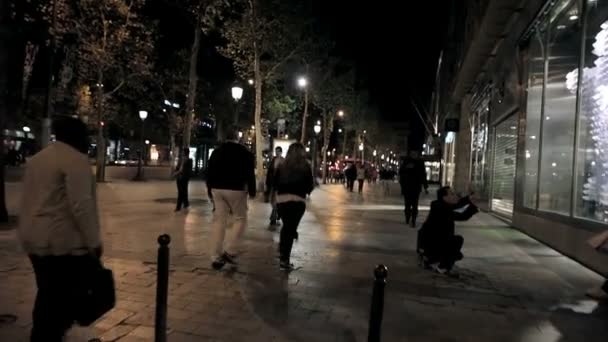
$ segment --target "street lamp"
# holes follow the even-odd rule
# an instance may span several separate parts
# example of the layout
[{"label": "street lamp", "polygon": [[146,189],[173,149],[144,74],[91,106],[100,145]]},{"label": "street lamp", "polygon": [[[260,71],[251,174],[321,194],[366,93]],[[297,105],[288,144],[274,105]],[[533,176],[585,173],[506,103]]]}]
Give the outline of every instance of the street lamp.
[{"label": "street lamp", "polygon": [[231,88],[231,95],[235,102],[234,108],[233,121],[233,125],[238,125],[239,119],[239,110],[238,106],[239,102],[243,95],[243,88],[237,85],[236,85]]},{"label": "street lamp", "polygon": [[249,79],[248,82],[249,85],[254,85],[254,80],[253,79]]},{"label": "street lamp", "polygon": [[[143,110],[139,110],[139,116],[142,122],[140,141],[140,148],[138,162],[138,168],[136,176],[135,176],[134,180],[138,181],[142,181],[143,179],[143,170],[142,165],[143,159],[144,143],[145,121],[148,116],[148,112]],[[165,104],[169,101],[165,100]]]},{"label": "street lamp", "polygon": [[313,177],[315,181],[315,186],[317,183],[316,184],[317,164],[317,137],[318,135],[321,131],[321,125],[320,121],[317,121],[317,122],[313,128],[313,130],[315,134],[315,136],[313,140],[313,147],[312,151],[313,156],[312,157]]},{"label": "street lamp", "polygon": [[301,143],[305,142],[306,136],[307,119],[308,115],[308,82],[306,78],[304,77],[299,77],[297,81],[297,83],[298,87],[304,90],[304,109],[302,126],[301,139]]},{"label": "street lamp", "polygon": [[345,116],[344,115],[344,111],[343,110],[339,110],[338,112],[338,116],[341,117]]},{"label": "street lamp", "polygon": [[237,102],[242,98],[243,92],[243,88],[242,88],[239,86],[233,86],[231,89],[231,93],[234,100]]},{"label": "street lamp", "polygon": [[361,151],[361,161],[364,163],[365,162],[364,157],[364,143],[360,143],[359,148],[360,153]]},{"label": "street lamp", "polygon": [[23,131],[27,133],[31,132],[31,131],[30,127],[26,126],[25,125],[22,129]]}]

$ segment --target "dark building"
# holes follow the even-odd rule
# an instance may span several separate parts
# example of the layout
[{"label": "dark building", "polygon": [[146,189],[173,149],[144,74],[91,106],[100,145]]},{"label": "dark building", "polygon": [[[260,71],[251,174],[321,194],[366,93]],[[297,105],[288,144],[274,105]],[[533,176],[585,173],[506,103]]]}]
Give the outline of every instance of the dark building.
[{"label": "dark building", "polygon": [[[597,253],[586,244],[587,239],[595,233],[608,229],[608,1],[602,0],[496,0],[492,1],[454,1],[447,41],[438,73],[434,105],[442,146],[442,181],[462,191],[467,183],[473,184],[482,197],[483,207],[511,222],[513,226],[604,274],[608,274],[608,256]],[[447,132],[444,127],[447,119],[459,119],[458,132]]]}]

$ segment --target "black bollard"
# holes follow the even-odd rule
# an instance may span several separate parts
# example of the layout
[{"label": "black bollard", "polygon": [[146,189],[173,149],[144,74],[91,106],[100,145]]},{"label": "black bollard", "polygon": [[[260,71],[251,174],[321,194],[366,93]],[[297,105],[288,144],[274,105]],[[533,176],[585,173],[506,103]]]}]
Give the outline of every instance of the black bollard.
[{"label": "black bollard", "polygon": [[382,320],[383,316],[384,298],[384,291],[386,283],[386,279],[388,274],[388,268],[380,263],[374,270],[374,277],[375,277],[373,289],[371,309],[370,316],[369,329],[368,342],[380,342]]},{"label": "black bollard", "polygon": [[167,342],[167,310],[168,288],[169,266],[169,248],[168,246],[171,240],[170,236],[166,234],[158,236],[159,250],[158,248],[157,271],[157,283],[156,304],[155,327],[155,342]]}]

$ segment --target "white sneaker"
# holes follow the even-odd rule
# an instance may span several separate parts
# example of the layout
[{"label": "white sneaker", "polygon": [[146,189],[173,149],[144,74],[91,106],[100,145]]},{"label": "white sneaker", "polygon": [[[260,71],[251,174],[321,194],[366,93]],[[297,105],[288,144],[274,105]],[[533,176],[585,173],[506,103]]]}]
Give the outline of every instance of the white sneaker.
[{"label": "white sneaker", "polygon": [[432,269],[438,273],[443,274],[445,274],[449,272],[449,271],[450,270],[439,267],[439,263],[435,263],[430,265]]},{"label": "white sneaker", "polygon": [[591,289],[586,292],[586,295],[591,298],[600,301],[604,301],[608,300],[608,293],[606,293],[601,287],[597,287]]}]

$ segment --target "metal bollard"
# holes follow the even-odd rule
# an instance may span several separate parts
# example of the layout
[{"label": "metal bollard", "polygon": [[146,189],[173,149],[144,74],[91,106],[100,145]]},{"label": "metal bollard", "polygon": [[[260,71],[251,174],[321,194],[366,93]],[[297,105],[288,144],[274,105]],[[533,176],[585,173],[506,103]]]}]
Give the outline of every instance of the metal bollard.
[{"label": "metal bollard", "polygon": [[382,320],[383,318],[384,296],[384,291],[386,283],[386,279],[388,274],[388,269],[385,265],[379,264],[374,270],[374,274],[375,278],[374,282],[372,300],[370,316],[369,329],[368,342],[380,342]]},{"label": "metal bollard", "polygon": [[156,303],[155,326],[155,342],[167,342],[167,307],[169,271],[169,248],[168,246],[171,240],[170,236],[166,234],[158,236],[159,250],[158,248],[157,271],[157,284]]}]

